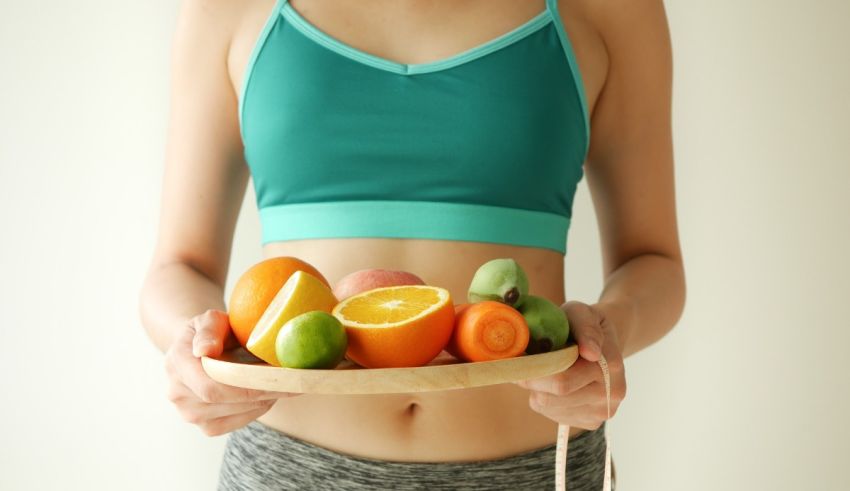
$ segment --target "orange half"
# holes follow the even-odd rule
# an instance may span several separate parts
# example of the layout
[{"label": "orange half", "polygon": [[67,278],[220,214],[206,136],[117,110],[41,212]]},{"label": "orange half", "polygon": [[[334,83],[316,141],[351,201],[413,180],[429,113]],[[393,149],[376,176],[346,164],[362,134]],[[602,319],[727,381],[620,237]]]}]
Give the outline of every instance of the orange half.
[{"label": "orange half", "polygon": [[453,329],[455,312],[451,297],[447,289],[428,285],[405,285],[371,289],[340,301],[332,310],[332,314],[338,318],[346,329],[348,340],[346,355],[351,361],[368,368],[414,367],[426,365],[442,351],[450,339]]}]

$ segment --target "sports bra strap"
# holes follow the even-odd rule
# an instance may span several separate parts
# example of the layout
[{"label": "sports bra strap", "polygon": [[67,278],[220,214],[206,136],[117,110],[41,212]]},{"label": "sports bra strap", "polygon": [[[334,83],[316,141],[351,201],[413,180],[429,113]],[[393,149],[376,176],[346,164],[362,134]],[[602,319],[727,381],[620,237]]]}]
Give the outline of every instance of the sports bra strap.
[{"label": "sports bra strap", "polygon": [[558,9],[558,0],[546,0],[546,7],[551,16],[566,57],[569,64],[575,80],[575,84],[579,93],[582,110],[584,116],[586,141],[585,156],[589,147],[590,139],[590,120],[583,80],[579,68],[573,46],[568,36],[561,16]]}]

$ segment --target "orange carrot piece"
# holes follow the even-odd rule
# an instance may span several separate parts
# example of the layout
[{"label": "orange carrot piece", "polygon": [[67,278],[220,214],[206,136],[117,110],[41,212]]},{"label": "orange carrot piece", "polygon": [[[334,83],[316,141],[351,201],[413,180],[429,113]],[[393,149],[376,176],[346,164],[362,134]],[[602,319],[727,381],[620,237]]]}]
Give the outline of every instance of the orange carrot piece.
[{"label": "orange carrot piece", "polygon": [[458,348],[456,347],[455,342],[459,316],[462,312],[472,304],[468,303],[462,303],[460,304],[455,304],[455,316],[453,332],[451,337],[444,349],[446,351],[454,357],[458,359],[462,359],[458,352]]},{"label": "orange carrot piece", "polygon": [[528,345],[530,334],[526,320],[518,310],[506,304],[495,301],[482,301],[474,303],[460,304],[455,306],[456,313],[455,324],[451,339],[445,349],[453,356],[461,360],[469,362],[486,361],[514,357],[523,353]]}]

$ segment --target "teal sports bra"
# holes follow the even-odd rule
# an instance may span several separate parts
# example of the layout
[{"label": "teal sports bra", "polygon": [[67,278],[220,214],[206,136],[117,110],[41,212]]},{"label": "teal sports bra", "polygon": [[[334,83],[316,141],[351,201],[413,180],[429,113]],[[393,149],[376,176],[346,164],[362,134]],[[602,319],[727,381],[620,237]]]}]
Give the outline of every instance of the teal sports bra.
[{"label": "teal sports bra", "polygon": [[556,0],[546,0],[546,10],[510,31],[464,52],[428,63],[404,64],[379,57],[345,44],[311,24],[285,0],[278,0],[251,52],[239,100],[239,117],[246,160],[251,171],[261,223],[263,243],[300,239],[342,237],[394,237],[487,242],[545,248],[565,254],[575,188],[583,176],[583,166],[589,143],[589,119],[583,86],[573,50],[558,13]]}]

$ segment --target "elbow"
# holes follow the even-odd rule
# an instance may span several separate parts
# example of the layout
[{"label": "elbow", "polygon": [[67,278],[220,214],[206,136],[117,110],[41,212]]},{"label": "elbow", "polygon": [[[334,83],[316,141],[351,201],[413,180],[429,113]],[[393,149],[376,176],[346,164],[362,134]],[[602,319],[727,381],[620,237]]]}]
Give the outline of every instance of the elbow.
[{"label": "elbow", "polygon": [[150,340],[156,343],[156,338],[153,331],[151,317],[151,304],[152,282],[152,276],[154,272],[151,268],[146,275],[137,293],[137,313],[141,326]]},{"label": "elbow", "polygon": [[176,264],[154,260],[150,265],[137,293],[137,314],[142,327],[149,340],[155,345],[164,351],[168,343],[162,328],[164,323],[168,316],[164,311],[163,301],[169,294],[163,290],[167,290],[171,275],[170,270]]},{"label": "elbow", "polygon": [[671,282],[673,293],[671,296],[672,308],[672,318],[669,324],[668,332],[678,325],[684,314],[687,297],[687,279],[684,264],[680,256],[677,258],[671,258],[674,266],[672,269],[672,278]]}]

